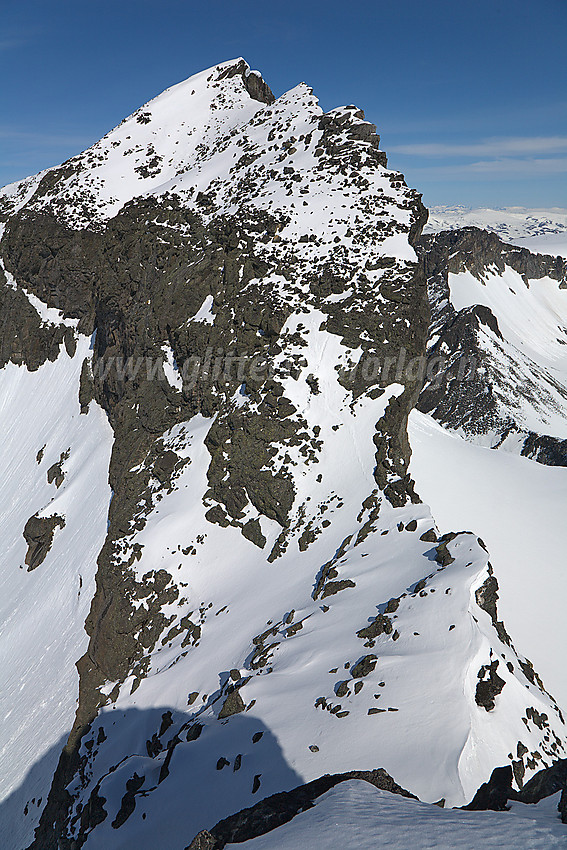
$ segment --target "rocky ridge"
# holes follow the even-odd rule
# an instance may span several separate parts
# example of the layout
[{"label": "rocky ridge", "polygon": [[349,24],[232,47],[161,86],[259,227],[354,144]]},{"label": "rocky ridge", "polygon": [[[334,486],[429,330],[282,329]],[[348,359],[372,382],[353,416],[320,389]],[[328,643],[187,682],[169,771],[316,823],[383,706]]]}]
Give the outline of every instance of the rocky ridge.
[{"label": "rocky ridge", "polygon": [[[0,192],[2,281],[7,307],[5,361],[35,371],[81,352],[76,391],[81,416],[103,409],[115,435],[108,475],[112,491],[106,539],[97,559],[96,588],[87,620],[88,650],[78,662],[80,689],[76,719],[59,761],[32,848],[118,847],[126,841],[150,848],[174,823],[172,842],[195,833],[262,796],[288,790],[327,772],[384,769],[420,797],[464,802],[490,769],[511,754],[516,782],[564,752],[564,718],[529,664],[517,653],[497,617],[495,582],[482,542],[469,532],[440,537],[408,474],[407,416],[421,392],[422,376],[407,371],[392,381],[383,364],[424,355],[430,318],[425,276],[413,248],[427,216],[419,197],[387,163],[374,127],[355,106],[324,113],[304,84],[276,99],[259,75],[238,59],[193,77],[143,107],[89,150],[60,167]],[[53,475],[64,494],[73,477]],[[51,565],[49,549],[34,574]],[[178,794],[191,785],[191,806]],[[497,734],[484,733],[488,715]],[[424,653],[433,659],[424,674]]]},{"label": "rocky ridge", "polygon": [[[431,415],[446,427],[476,442],[519,453],[545,464],[565,466],[567,462],[567,420],[564,413],[567,396],[567,364],[564,353],[567,340],[567,329],[561,318],[563,302],[567,302],[567,260],[560,257],[534,254],[525,249],[506,244],[495,234],[472,226],[423,236],[418,248],[424,266],[432,312],[428,351],[430,369],[420,396],[418,409]],[[545,342],[529,343],[534,338]]]}]

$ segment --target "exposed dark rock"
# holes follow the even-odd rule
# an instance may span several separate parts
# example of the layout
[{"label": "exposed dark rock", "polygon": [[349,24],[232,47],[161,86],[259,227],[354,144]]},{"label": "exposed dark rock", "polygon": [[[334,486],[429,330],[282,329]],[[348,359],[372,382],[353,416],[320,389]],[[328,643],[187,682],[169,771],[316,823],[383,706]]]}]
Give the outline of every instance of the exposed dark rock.
[{"label": "exposed dark rock", "polygon": [[59,461],[53,464],[47,471],[47,481],[49,484],[54,483],[58,489],[63,483],[66,476],[62,468],[64,461],[68,459],[69,455],[69,449],[68,451],[61,453]]},{"label": "exposed dark rock", "polygon": [[[567,261],[561,257],[541,255],[502,242],[497,235],[473,226],[420,237],[417,245],[427,282],[432,309],[427,376],[417,407],[451,428],[458,428],[471,435],[500,432],[502,442],[509,434],[516,433],[525,439],[521,453],[543,463],[565,465],[566,452],[563,440],[522,430],[515,420],[518,393],[530,401],[538,397],[538,388],[526,372],[519,382],[513,375],[513,363],[508,363],[503,349],[504,366],[488,354],[481,340],[488,334],[497,348],[503,337],[496,318],[487,306],[475,305],[456,311],[451,303],[448,280],[449,273],[471,272],[481,282],[488,272],[503,272],[506,265],[519,273],[526,283],[548,276],[559,282],[560,287],[567,286]],[[555,387],[560,394],[564,392],[558,383]]]},{"label": "exposed dark rock", "polygon": [[100,783],[98,783],[92,791],[87,802],[81,812],[81,829],[86,834],[97,826],[97,825],[105,820],[108,814],[104,807],[106,802],[106,798],[99,796]]},{"label": "exposed dark rock", "polygon": [[185,850],[214,850],[218,846],[215,838],[208,830],[201,830],[195,837],[191,843]]},{"label": "exposed dark rock", "polygon": [[567,824],[567,788],[563,786],[561,797],[558,806],[558,811],[560,812],[561,820],[563,824]]},{"label": "exposed dark rock", "polygon": [[245,704],[237,688],[228,694],[218,715],[220,720],[241,712],[245,709]]},{"label": "exposed dark rock", "polygon": [[146,742],[146,749],[147,753],[151,758],[155,758],[163,749],[163,745],[159,739],[159,737],[155,732],[150,740],[149,738]]},{"label": "exposed dark rock", "polygon": [[355,582],[349,579],[344,579],[342,580],[326,582],[321,597],[323,599],[336,594],[342,590],[356,586]]},{"label": "exposed dark rock", "polygon": [[110,825],[115,829],[120,828],[126,821],[134,811],[136,803],[135,798],[137,793],[144,783],[146,777],[134,773],[133,777],[126,782],[126,792],[122,798],[120,808],[116,816]]},{"label": "exposed dark rock", "polygon": [[475,277],[480,278],[489,268],[496,268],[502,273],[507,265],[518,272],[525,280],[542,278],[548,276],[557,281],[562,285],[567,283],[567,262],[561,257],[536,254],[527,249],[509,245],[492,232],[475,227],[467,227],[439,233],[421,236],[417,244],[422,256],[426,256],[428,270],[436,268],[442,260],[446,261],[449,271],[456,273],[469,270]]},{"label": "exposed dark rock", "polygon": [[162,714],[162,719],[158,735],[161,738],[165,733],[173,724],[172,712],[169,710]]},{"label": "exposed dark rock", "polygon": [[455,560],[451,555],[448,549],[448,543],[453,541],[458,534],[451,532],[440,537],[437,547],[435,549],[435,560],[443,567],[450,565]]},{"label": "exposed dark rock", "polygon": [[513,793],[513,798],[527,804],[534,804],[545,798],[554,794],[561,790],[563,791],[567,786],[567,759],[561,759],[554,762],[551,766],[544,768],[533,775],[529,781],[524,784],[521,790]]},{"label": "exposed dark rock", "polygon": [[95,391],[92,373],[90,359],[85,357],[81,369],[79,389],[79,401],[81,414],[85,414],[88,413],[90,402],[95,399]]},{"label": "exposed dark rock", "polygon": [[391,634],[393,630],[392,622],[389,617],[381,614],[378,614],[369,626],[357,632],[357,636],[362,639],[375,638],[382,634]]},{"label": "exposed dark rock", "polygon": [[242,76],[245,87],[251,97],[256,100],[268,104],[274,103],[275,98],[271,90],[262,78],[257,72],[248,70],[248,66],[244,60],[240,60],[238,63],[222,71],[217,78],[219,80],[239,75]]},{"label": "exposed dark rock", "polygon": [[[475,595],[477,604],[490,615],[493,624],[502,642],[510,646],[511,642],[510,638],[505,628],[503,621],[498,620],[497,604],[498,600],[498,583],[496,577],[491,573],[482,586],[476,590]],[[489,570],[493,569],[489,566]]]},{"label": "exposed dark rock", "polygon": [[493,710],[495,706],[495,699],[501,692],[505,686],[505,682],[496,671],[500,661],[496,660],[487,665],[483,665],[479,671],[478,676],[479,680],[476,687],[475,696],[476,703],[487,711]]},{"label": "exposed dark rock", "polygon": [[25,557],[25,562],[29,572],[37,568],[44,560],[51,547],[56,528],[63,528],[65,525],[65,520],[62,516],[56,515],[48,517],[39,517],[34,515],[27,521],[23,531],[23,535],[28,545],[28,550]]},{"label": "exposed dark rock", "polygon": [[507,804],[511,794],[511,788],[513,775],[511,766],[507,766],[494,769],[488,782],[481,785],[471,802],[462,808],[471,811],[489,810],[498,811],[503,811],[508,808]]},{"label": "exposed dark rock", "polygon": [[567,440],[563,440],[553,437],[545,435],[539,435],[530,431],[525,440],[521,450],[521,455],[537,461],[539,463],[552,466],[567,466]]},{"label": "exposed dark rock", "polygon": [[191,741],[197,740],[200,736],[204,727],[203,728],[203,724],[195,723],[188,729],[186,736],[186,741],[190,742]]},{"label": "exposed dark rock", "polygon": [[54,464],[48,469],[47,474],[47,480],[49,484],[54,483],[58,489],[63,482],[65,477],[61,467],[61,463],[59,462]]},{"label": "exposed dark rock", "polygon": [[261,530],[260,521],[256,519],[252,519],[243,525],[242,530],[242,534],[248,539],[260,548],[264,547],[266,543],[266,539]]},{"label": "exposed dark rock", "polygon": [[63,327],[42,322],[41,318],[24,293],[19,289],[14,289],[7,284],[4,273],[0,267],[0,368],[3,368],[9,360],[17,365],[25,364],[30,371],[35,371],[47,360],[55,361],[58,356],[65,334]]},{"label": "exposed dark rock", "polygon": [[368,675],[375,669],[377,661],[377,655],[369,654],[360,659],[350,670],[351,676],[354,678],[362,678]]}]

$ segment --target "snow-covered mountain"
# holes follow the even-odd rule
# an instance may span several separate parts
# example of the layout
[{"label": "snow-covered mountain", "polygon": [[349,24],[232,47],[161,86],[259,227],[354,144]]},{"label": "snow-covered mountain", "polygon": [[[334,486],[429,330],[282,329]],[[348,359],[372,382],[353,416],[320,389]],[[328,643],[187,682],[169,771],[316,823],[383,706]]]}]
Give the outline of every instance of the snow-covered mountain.
[{"label": "snow-covered mountain", "polygon": [[430,362],[419,404],[421,410],[477,442],[518,452],[546,463],[565,464],[567,431],[567,260],[557,257],[533,255],[526,249],[506,245],[495,235],[475,227],[422,236],[420,247],[427,279],[432,313],[428,349]]},{"label": "snow-covered mountain", "polygon": [[[499,618],[497,572],[472,522],[442,530],[409,475],[408,414],[432,389],[419,368],[460,310],[479,349],[478,323],[493,329],[502,281],[445,281],[445,249],[434,239],[427,253],[438,275],[414,251],[427,215],[418,196],[388,164],[375,129],[353,105],[324,113],[304,83],[275,100],[266,83],[240,59],[213,67],[168,90],[129,117],[93,147],[62,165],[0,191],[2,329],[0,359],[5,431],[2,590],[3,761],[0,836],[5,848],[184,848],[203,829],[267,796],[332,773],[382,770],[422,801],[464,805],[497,765],[512,765],[516,786],[565,752],[567,737],[562,711]],[[519,430],[560,421],[563,386],[554,364],[560,342],[522,349],[515,336],[525,329],[513,315],[504,353],[526,371],[538,368],[545,394],[514,419]],[[562,334],[559,265],[546,261],[542,294],[519,295],[529,310],[540,309],[541,328]],[[473,309],[482,284],[491,292],[493,314]],[[466,436],[478,435],[457,405],[459,420],[444,422]],[[505,285],[520,292],[520,283],[506,272]],[[562,436],[556,425],[537,434]]]},{"label": "snow-covered mountain", "polygon": [[445,205],[430,207],[428,221],[424,228],[426,234],[449,230],[458,230],[469,227],[475,227],[496,234],[507,243],[526,248],[533,252],[567,257],[567,209],[561,208],[546,209],[517,207],[499,208],[470,208],[462,205],[450,206]]},{"label": "snow-covered mountain", "polygon": [[461,205],[450,206],[444,205],[430,207],[428,221],[424,228],[425,234],[468,227],[476,227],[493,232],[507,240],[529,237],[544,237],[567,233],[567,209],[559,208],[546,209],[517,207],[494,208],[472,208]]}]

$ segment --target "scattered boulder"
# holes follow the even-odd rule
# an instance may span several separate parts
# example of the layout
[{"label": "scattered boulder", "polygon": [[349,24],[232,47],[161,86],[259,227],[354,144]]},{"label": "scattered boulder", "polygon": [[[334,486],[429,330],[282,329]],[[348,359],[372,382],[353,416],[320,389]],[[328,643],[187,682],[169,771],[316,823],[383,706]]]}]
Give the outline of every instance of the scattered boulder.
[{"label": "scattered boulder", "polygon": [[242,712],[245,708],[245,704],[237,688],[228,694],[219,713],[218,718],[221,719],[227,718],[235,714]]},{"label": "scattered boulder", "polygon": [[27,521],[23,531],[23,535],[28,545],[28,550],[25,557],[25,563],[29,572],[37,568],[44,560],[51,547],[56,527],[63,528],[65,525],[65,520],[62,516],[56,515],[49,517],[39,517],[35,514]]},{"label": "scattered boulder", "polygon": [[478,676],[479,680],[476,687],[475,698],[477,705],[484,707],[486,711],[490,711],[494,709],[496,696],[500,694],[504,687],[505,682],[496,671],[500,661],[496,660],[489,665],[483,665],[478,672]]},{"label": "scattered boulder", "polygon": [[369,654],[360,659],[352,668],[350,672],[353,678],[362,678],[366,676],[375,669],[377,661],[377,655]]}]

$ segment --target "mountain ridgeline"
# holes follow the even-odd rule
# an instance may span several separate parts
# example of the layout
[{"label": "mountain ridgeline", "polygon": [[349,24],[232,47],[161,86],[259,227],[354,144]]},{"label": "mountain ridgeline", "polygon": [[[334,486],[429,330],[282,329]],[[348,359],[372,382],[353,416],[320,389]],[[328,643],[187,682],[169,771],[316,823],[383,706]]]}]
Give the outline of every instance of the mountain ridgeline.
[{"label": "mountain ridgeline", "polygon": [[[408,414],[417,406],[450,428],[485,434],[500,446],[520,433],[522,454],[565,466],[561,431],[545,419],[565,398],[563,384],[548,364],[514,347],[491,307],[451,300],[450,274],[466,274],[483,287],[487,273],[565,285],[566,263],[512,248],[478,229],[421,237],[427,214],[420,197],[388,163],[375,128],[354,105],[323,112],[304,83],[276,99],[258,72],[239,59],[196,75],[149,102],[85,152],[58,167],[0,190],[0,382],[27,424],[17,436],[21,495],[5,521],[7,587],[23,609],[38,612],[14,662],[25,681],[25,704],[12,684],[6,692],[19,717],[15,770],[8,779],[4,845],[15,850],[187,847],[194,836],[261,800],[329,775],[361,779],[408,796],[463,806],[497,765],[511,765],[516,787],[564,754],[567,737],[561,710],[498,617],[498,579],[482,541],[470,530],[441,535],[409,474]],[[486,369],[465,382],[454,377],[463,356],[481,358]],[[521,368],[534,376],[522,413],[515,412]],[[446,357],[449,383],[432,380],[428,359]],[[41,645],[50,686],[32,674]],[[79,674],[77,712],[72,711],[72,651]],[[65,624],[65,651],[49,638],[58,621]],[[60,574],[72,592],[51,593]],[[489,354],[478,334],[492,334]],[[40,385],[43,408],[33,406]]]}]

